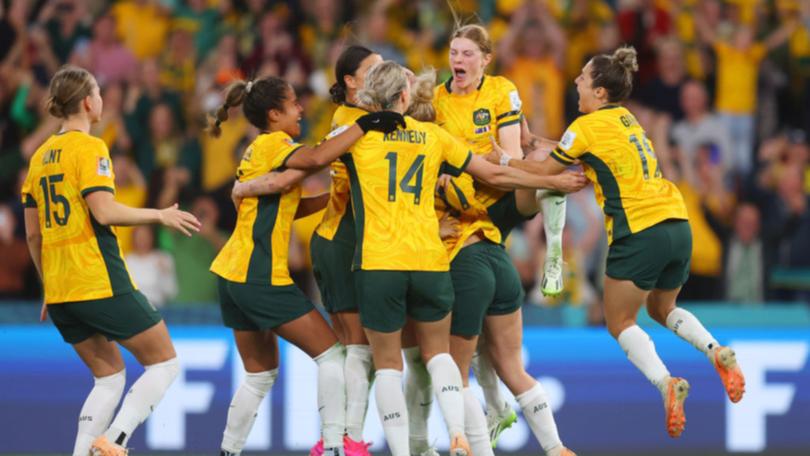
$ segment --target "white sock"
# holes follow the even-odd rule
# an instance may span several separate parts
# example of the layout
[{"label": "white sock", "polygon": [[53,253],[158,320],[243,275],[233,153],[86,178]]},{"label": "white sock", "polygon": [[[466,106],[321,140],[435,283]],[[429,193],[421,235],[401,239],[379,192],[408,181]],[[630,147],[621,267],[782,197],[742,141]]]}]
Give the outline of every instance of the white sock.
[{"label": "white sock", "polygon": [[647,378],[652,383],[662,392],[666,382],[670,374],[666,367],[656,353],[654,344],[649,335],[642,330],[639,326],[634,325],[627,328],[619,334],[617,340],[629,359]]},{"label": "white sock", "polygon": [[405,378],[405,398],[408,410],[410,448],[413,454],[419,454],[430,449],[427,426],[433,400],[433,394],[431,378],[422,359],[420,350],[417,346],[403,349],[407,370]]},{"label": "white sock", "polygon": [[487,413],[492,419],[496,419],[504,415],[509,408],[509,405],[501,394],[500,383],[498,376],[488,357],[485,350],[479,344],[479,350],[477,350],[471,361],[471,367],[480,387],[483,391],[487,409]]},{"label": "white sock", "polygon": [[375,374],[375,396],[379,415],[387,442],[392,456],[411,456],[409,445],[408,412],[402,387],[402,372],[394,369],[378,369]]},{"label": "white sock", "polygon": [[105,433],[109,441],[125,447],[129,440],[135,428],[145,420],[160,401],[177,376],[180,370],[179,362],[176,357],[166,361],[145,367],[145,371],[132,386],[127,394],[119,411],[110,427]]},{"label": "white sock", "polygon": [[538,381],[532,388],[516,397],[525,418],[535,437],[538,441],[543,449],[547,454],[557,447],[562,445],[546,392]]},{"label": "white sock", "polygon": [[346,387],[344,374],[345,356],[342,344],[337,343],[313,359],[318,364],[318,404],[322,427],[322,436],[324,443],[324,448],[343,448],[343,436],[346,425]]},{"label": "white sock", "polygon": [[363,440],[363,428],[368,404],[370,383],[373,367],[371,350],[368,345],[347,345],[344,370],[346,386],[346,431],[350,439],[358,442]]},{"label": "white sock", "polygon": [[692,313],[684,309],[676,307],[666,318],[666,326],[681,338],[685,340],[709,357],[713,348],[719,346],[719,344]]},{"label": "white sock", "polygon": [[562,238],[566,215],[566,195],[548,190],[541,189],[537,191],[536,196],[540,203],[543,215],[543,220],[547,246],[546,258],[562,256]]},{"label": "white sock", "polygon": [[472,451],[473,455],[478,456],[493,456],[494,454],[491,443],[486,419],[482,406],[475,394],[469,387],[464,387],[463,394],[465,407],[464,411],[465,415],[465,432]]},{"label": "white sock", "polygon": [[441,353],[432,357],[426,365],[433,385],[433,389],[446,424],[449,436],[452,437],[459,434],[464,434],[464,399],[462,393],[462,383],[460,371],[450,355],[446,353]]},{"label": "white sock", "polygon": [[94,387],[88,395],[81,410],[78,425],[78,430],[73,452],[73,456],[87,456],[94,440],[107,429],[125,388],[126,378],[125,368],[117,373],[105,377],[95,378]]},{"label": "white sock", "polygon": [[239,454],[242,450],[256,418],[258,409],[263,399],[271,389],[278,375],[278,368],[258,373],[246,373],[244,380],[233,396],[227,416],[226,426],[223,435],[221,449],[230,453]]}]

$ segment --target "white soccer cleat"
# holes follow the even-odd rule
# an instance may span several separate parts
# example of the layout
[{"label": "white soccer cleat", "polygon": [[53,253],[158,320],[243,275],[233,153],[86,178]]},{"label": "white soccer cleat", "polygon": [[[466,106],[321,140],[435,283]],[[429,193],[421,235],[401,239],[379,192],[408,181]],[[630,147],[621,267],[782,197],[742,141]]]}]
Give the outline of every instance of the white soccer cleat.
[{"label": "white soccer cleat", "polygon": [[563,262],[561,256],[554,256],[546,259],[544,267],[544,274],[542,282],[541,290],[544,296],[551,297],[559,295],[563,290]]}]

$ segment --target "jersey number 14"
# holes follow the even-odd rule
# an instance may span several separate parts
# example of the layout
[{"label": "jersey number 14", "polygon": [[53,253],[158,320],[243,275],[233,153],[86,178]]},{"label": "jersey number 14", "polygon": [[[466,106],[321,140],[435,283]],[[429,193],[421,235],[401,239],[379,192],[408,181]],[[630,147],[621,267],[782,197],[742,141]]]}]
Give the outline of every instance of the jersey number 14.
[{"label": "jersey number 14", "polygon": [[[642,134],[641,142],[635,134],[630,134],[629,140],[636,148],[641,160],[644,180],[648,180],[650,177],[648,162],[648,156],[652,159],[656,158],[647,140],[646,135]],[[654,177],[659,178],[661,177],[661,173],[656,161],[656,168],[654,173]]]},{"label": "jersey number 14", "polygon": [[[414,160],[399,183],[399,189],[405,193],[410,193],[414,195],[414,204],[418,205],[420,202],[422,188],[424,155],[421,154],[416,156]],[[384,158],[389,161],[388,201],[392,202],[396,201],[396,191],[397,187],[396,178],[398,156],[396,152],[388,152]],[[410,181],[414,181],[413,185]]]}]

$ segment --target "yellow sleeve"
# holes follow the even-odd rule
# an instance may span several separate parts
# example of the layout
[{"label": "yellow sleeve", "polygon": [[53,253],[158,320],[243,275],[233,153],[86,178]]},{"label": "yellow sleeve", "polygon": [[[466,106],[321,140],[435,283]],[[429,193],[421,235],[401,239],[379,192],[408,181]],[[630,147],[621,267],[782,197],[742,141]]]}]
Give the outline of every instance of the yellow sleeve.
[{"label": "yellow sleeve", "polygon": [[296,142],[288,136],[287,136],[279,141],[275,142],[271,145],[270,154],[268,154],[269,162],[269,168],[272,170],[285,166],[288,159],[298,150],[304,145]]},{"label": "yellow sleeve", "polygon": [[749,52],[749,56],[754,60],[758,62],[764,58],[767,54],[767,47],[762,43],[757,42],[751,48]]},{"label": "yellow sleeve", "polygon": [[472,151],[460,141],[441,128],[437,126],[432,130],[438,135],[443,161],[442,171],[447,174],[457,177],[463,173],[472,158]]},{"label": "yellow sleeve", "polygon": [[114,175],[111,159],[106,145],[100,140],[95,140],[87,144],[87,150],[78,156],[79,189],[83,198],[94,191],[107,191],[115,194]]},{"label": "yellow sleeve", "polygon": [[475,191],[472,177],[467,174],[463,174],[458,177],[451,179],[449,184],[445,187],[439,187],[438,194],[442,202],[451,210],[461,213],[469,211],[476,200],[474,199]]},{"label": "yellow sleeve", "polygon": [[506,80],[501,88],[501,98],[495,106],[495,117],[498,129],[503,127],[520,123],[522,115],[522,103],[517,88],[511,81]]},{"label": "yellow sleeve", "polygon": [[550,156],[559,162],[567,166],[573,164],[580,156],[586,152],[589,146],[585,133],[581,125],[581,118],[574,121],[565,132],[562,137],[556,148],[551,152]]},{"label": "yellow sleeve", "polygon": [[24,207],[33,208],[38,207],[35,198],[34,200],[32,185],[31,181],[32,179],[32,172],[29,166],[29,170],[27,174],[21,189],[21,197]]}]

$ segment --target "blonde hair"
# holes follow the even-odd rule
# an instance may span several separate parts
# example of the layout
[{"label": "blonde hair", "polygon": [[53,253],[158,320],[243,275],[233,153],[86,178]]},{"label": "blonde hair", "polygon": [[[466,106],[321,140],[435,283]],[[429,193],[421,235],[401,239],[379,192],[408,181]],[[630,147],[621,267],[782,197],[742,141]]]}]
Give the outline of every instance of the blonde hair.
[{"label": "blonde hair", "polygon": [[469,24],[460,27],[455,30],[451,36],[451,40],[458,38],[465,38],[473,41],[484,55],[492,54],[494,47],[488,32],[484,27],[478,24]]},{"label": "blonde hair", "polygon": [[94,78],[90,72],[82,68],[70,65],[66,65],[59,69],[50,81],[49,88],[49,95],[47,99],[46,106],[49,113],[56,118],[65,119],[71,115],[79,112],[80,103],[87,97],[91,95],[94,85]]},{"label": "blonde hair", "polygon": [[436,112],[433,104],[434,90],[436,79],[436,71],[432,68],[428,68],[424,70],[412,80],[411,100],[406,114],[417,120],[427,122],[433,122],[436,117]]},{"label": "blonde hair", "polygon": [[406,89],[408,81],[407,70],[397,63],[389,60],[375,64],[369,69],[364,78],[364,87],[358,91],[357,96],[358,101],[361,105],[366,106],[375,110],[389,110],[393,108],[399,99],[402,92]]}]

